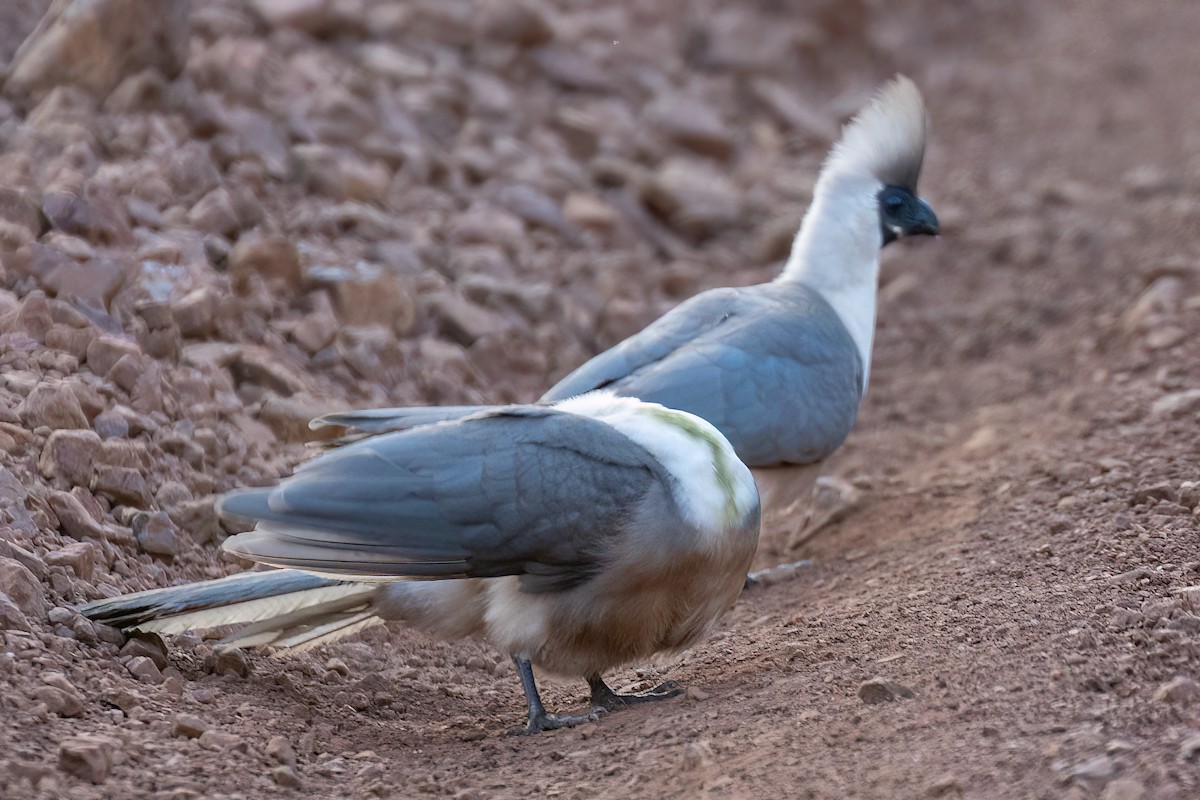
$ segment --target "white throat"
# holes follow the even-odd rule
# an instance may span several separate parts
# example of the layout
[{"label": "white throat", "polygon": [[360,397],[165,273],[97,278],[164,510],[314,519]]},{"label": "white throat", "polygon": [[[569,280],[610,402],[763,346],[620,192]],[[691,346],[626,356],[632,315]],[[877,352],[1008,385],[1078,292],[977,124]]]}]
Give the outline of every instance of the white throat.
[{"label": "white throat", "polygon": [[837,313],[856,344],[863,364],[863,392],[867,388],[875,325],[880,251],[882,244],[877,195],[882,186],[875,179],[854,174],[822,174],[815,190],[813,200],[796,237],[785,269],[777,280],[803,283],[819,292]]}]

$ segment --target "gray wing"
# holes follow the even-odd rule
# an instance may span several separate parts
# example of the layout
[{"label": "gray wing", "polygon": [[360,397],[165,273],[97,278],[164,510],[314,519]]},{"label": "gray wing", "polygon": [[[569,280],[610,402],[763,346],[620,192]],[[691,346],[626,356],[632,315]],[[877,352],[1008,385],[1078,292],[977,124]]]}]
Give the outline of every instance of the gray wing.
[{"label": "gray wing", "polygon": [[711,334],[727,321],[737,306],[739,289],[720,288],[704,292],[682,303],[638,333],[586,362],[556,384],[541,397],[541,402],[554,402],[612,385],[661,360],[699,337]]},{"label": "gray wing", "polygon": [[751,466],[814,462],[826,456],[842,444],[854,424],[862,392],[863,366],[856,345],[834,311],[819,294],[799,284],[775,283],[744,288],[705,292],[669,313],[655,324],[580,368],[548,393],[545,400],[587,389],[575,376],[604,380],[601,384],[618,393],[693,413],[709,421],[729,439],[741,460]]},{"label": "gray wing", "polygon": [[661,468],[645,450],[602,422],[528,405],[448,424],[377,436],[314,459],[276,487],[237,492],[222,499],[221,513],[259,520],[256,530],[227,539],[226,549],[253,560],[326,574],[377,577],[460,577],[527,576],[527,588],[540,591],[565,588],[586,580],[602,566],[606,542],[621,534],[626,519],[656,481],[662,480]]}]

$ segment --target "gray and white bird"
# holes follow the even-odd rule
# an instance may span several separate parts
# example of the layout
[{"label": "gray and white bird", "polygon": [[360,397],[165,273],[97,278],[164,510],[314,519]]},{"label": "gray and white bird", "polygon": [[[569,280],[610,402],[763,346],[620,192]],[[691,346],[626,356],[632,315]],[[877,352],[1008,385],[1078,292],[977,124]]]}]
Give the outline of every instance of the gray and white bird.
[{"label": "gray and white bird", "polygon": [[[822,168],[813,196],[782,274],[772,282],[747,287],[710,289],[681,304],[642,331],[586,362],[548,391],[540,401],[551,402],[600,388],[690,412],[710,422],[728,438],[741,460],[752,467],[815,463],[841,446],[853,426],[868,379],[875,324],[880,251],[885,244],[910,235],[936,235],[940,228],[932,208],[915,194],[924,154],[927,118],[920,92],[911,80],[898,75],[847,125]],[[350,437],[412,427],[480,412],[480,406],[371,409],[328,415],[313,424],[348,428]]]},{"label": "gray and white bird", "polygon": [[221,499],[221,514],[257,520],[255,530],[226,539],[224,549],[238,557],[281,568],[96,601],[79,607],[86,617],[125,629],[170,633],[229,625],[242,625],[221,644],[226,647],[269,645],[285,649],[306,649],[389,620],[403,621],[447,638],[483,636],[514,659],[528,703],[528,733],[576,724],[592,717],[548,715],[539,697],[531,667],[589,680],[593,708],[610,709],[678,693],[666,687],[633,696],[614,693],[601,676],[613,667],[666,651],[678,651],[701,639],[738,596],[759,538],[759,500],[752,475],[717,429],[694,415],[606,392],[595,392],[550,405],[498,407],[445,423],[377,436],[336,449],[305,464],[276,487],[237,491]]}]

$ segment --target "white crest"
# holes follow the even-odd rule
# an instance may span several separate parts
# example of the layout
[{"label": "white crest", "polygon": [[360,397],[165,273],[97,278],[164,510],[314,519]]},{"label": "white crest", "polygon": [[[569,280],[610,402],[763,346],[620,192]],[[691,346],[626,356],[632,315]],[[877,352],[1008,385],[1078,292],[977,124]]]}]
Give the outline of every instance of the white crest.
[{"label": "white crest", "polygon": [[839,140],[831,152],[823,172],[833,174],[855,173],[873,178],[882,184],[903,187],[915,193],[924,155],[927,117],[921,93],[913,82],[905,76],[899,75],[881,89],[877,96],[846,125]]}]

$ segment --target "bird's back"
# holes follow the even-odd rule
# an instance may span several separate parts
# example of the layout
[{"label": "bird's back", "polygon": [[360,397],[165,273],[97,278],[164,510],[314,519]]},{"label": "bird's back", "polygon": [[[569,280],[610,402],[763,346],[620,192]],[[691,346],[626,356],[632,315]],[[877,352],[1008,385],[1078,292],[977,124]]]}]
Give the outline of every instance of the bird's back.
[{"label": "bird's back", "polygon": [[856,345],[835,311],[816,291],[796,282],[778,282],[742,288],[711,289],[684,303],[641,332],[588,362],[551,389],[542,400],[556,400],[600,387],[695,414],[712,423],[730,440],[741,460],[751,466],[814,462],[828,455],[844,441],[854,423],[862,391],[863,366]]}]

